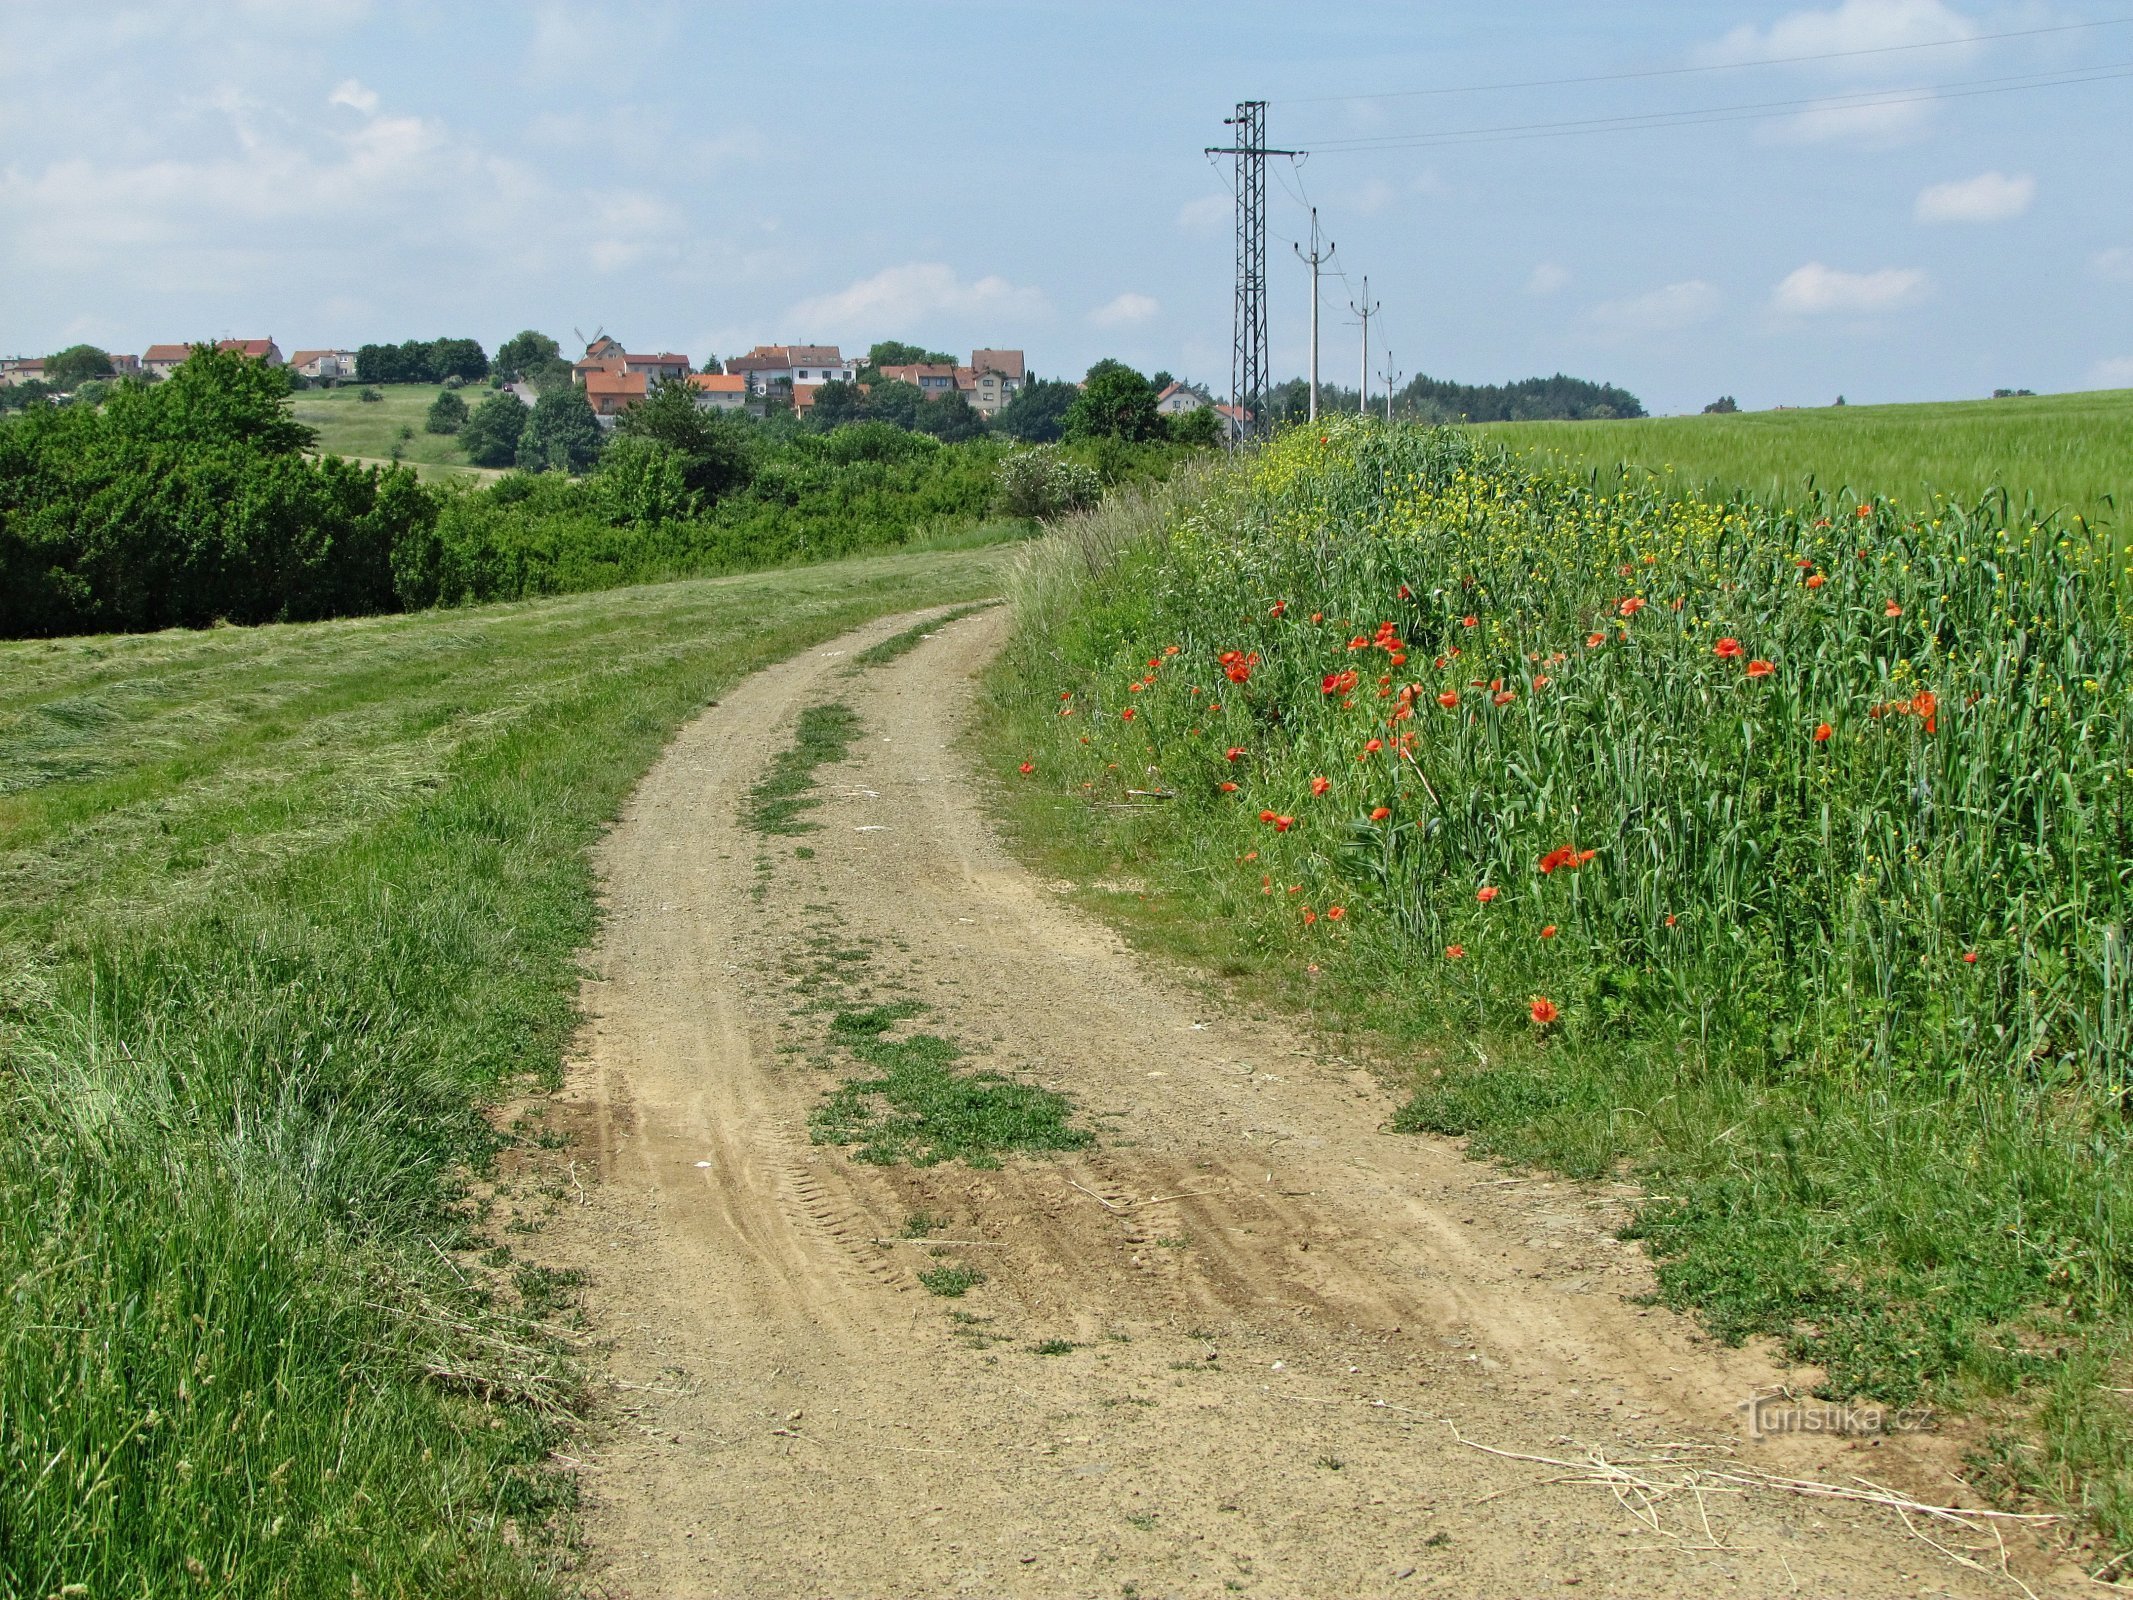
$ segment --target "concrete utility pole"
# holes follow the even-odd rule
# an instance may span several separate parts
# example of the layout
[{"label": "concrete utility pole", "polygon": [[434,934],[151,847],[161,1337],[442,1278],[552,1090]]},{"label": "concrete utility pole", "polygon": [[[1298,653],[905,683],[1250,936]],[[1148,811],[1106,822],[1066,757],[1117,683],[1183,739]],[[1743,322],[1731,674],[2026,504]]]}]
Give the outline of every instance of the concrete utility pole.
[{"label": "concrete utility pole", "polygon": [[1395,386],[1401,374],[1395,369],[1392,352],[1388,348],[1385,354],[1385,368],[1383,374],[1386,386],[1385,407],[1385,420],[1389,425],[1393,419],[1393,397]]},{"label": "concrete utility pole", "polygon": [[1329,239],[1323,251],[1319,250],[1319,233],[1316,210],[1315,206],[1311,210],[1311,251],[1306,255],[1301,245],[1293,245],[1299,258],[1307,263],[1311,270],[1311,309],[1309,363],[1309,420],[1315,422],[1319,409],[1320,304],[1319,299],[1319,279],[1321,267],[1332,259],[1336,246]]},{"label": "concrete utility pole", "polygon": [[1381,310],[1381,303],[1372,303],[1369,298],[1367,274],[1362,281],[1362,303],[1359,307],[1353,300],[1349,307],[1359,316],[1362,332],[1361,355],[1361,371],[1359,385],[1359,414],[1367,415],[1369,328],[1371,318]]}]

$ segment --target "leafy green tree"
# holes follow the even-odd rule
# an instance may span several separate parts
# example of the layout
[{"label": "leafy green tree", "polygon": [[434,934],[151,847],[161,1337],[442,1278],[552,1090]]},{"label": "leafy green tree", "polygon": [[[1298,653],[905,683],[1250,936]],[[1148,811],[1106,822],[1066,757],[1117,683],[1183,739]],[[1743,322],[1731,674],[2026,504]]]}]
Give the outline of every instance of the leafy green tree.
[{"label": "leafy green tree", "polygon": [[1221,418],[1212,406],[1200,406],[1188,411],[1176,414],[1166,419],[1169,437],[1176,443],[1197,447],[1211,447],[1221,442],[1223,434]]},{"label": "leafy green tree", "polygon": [[1723,395],[1716,400],[1702,407],[1703,414],[1736,414],[1740,409],[1736,399],[1730,395]]},{"label": "leafy green tree", "polygon": [[479,341],[469,338],[439,338],[428,346],[428,365],[432,381],[443,382],[456,377],[465,382],[480,382],[489,375],[490,363]]},{"label": "leafy green tree", "polygon": [[491,468],[512,466],[529,417],[529,409],[513,394],[496,392],[484,399],[459,431],[459,442],[472,464]]},{"label": "leafy green tree", "polygon": [[700,374],[715,375],[720,375],[724,374],[724,367],[715,354],[707,355],[703,363],[697,370]]},{"label": "leafy green tree", "polygon": [[985,431],[985,421],[960,390],[950,390],[937,399],[925,403],[919,422],[920,430],[947,443],[957,443],[980,437]]},{"label": "leafy green tree", "polygon": [[541,393],[528,419],[517,448],[516,465],[528,472],[555,471],[575,474],[589,471],[598,461],[605,444],[604,435],[584,393],[573,385]]},{"label": "leafy green tree", "polygon": [[520,380],[542,395],[574,386],[576,381],[572,364],[558,356],[533,362],[521,370]]},{"label": "leafy green tree", "polygon": [[1123,363],[1106,359],[1090,368],[1080,393],[1068,408],[1065,433],[1069,440],[1111,438],[1134,442],[1165,437],[1164,422],[1155,407],[1155,391],[1146,377]]},{"label": "leafy green tree", "polygon": [[493,372],[507,382],[519,381],[533,366],[560,358],[560,348],[556,340],[534,330],[527,329],[507,340],[499,348],[493,360]]},{"label": "leafy green tree", "polygon": [[922,364],[956,364],[956,357],[947,353],[927,350],[917,345],[895,340],[885,340],[876,343],[870,347],[865,365],[876,370],[886,366]]},{"label": "leafy green tree", "polygon": [[697,390],[685,380],[667,379],[653,386],[645,401],[626,410],[618,420],[617,432],[625,437],[656,442],[671,452],[688,490],[708,504],[748,484],[753,474],[753,456],[746,422],[735,415],[707,410],[697,404]]},{"label": "leafy green tree", "polygon": [[680,453],[657,438],[625,435],[611,441],[588,485],[597,511],[612,525],[643,528],[664,522],[689,520],[697,514],[700,502],[686,481],[687,465]]},{"label": "leafy green tree", "polygon": [[87,380],[113,377],[114,371],[109,355],[99,348],[85,344],[77,344],[47,358],[44,381],[56,390],[71,391]]},{"label": "leafy green tree", "polygon": [[1055,442],[1064,437],[1067,413],[1080,392],[1072,383],[1056,380],[1032,380],[1024,385],[1002,410],[995,422],[996,429],[1012,437],[1031,443]]},{"label": "leafy green tree", "polygon": [[425,420],[425,431],[435,434],[454,434],[460,432],[469,420],[469,409],[465,401],[457,392],[449,389],[439,393],[428,409]]},{"label": "leafy green tree", "polygon": [[820,385],[816,391],[810,417],[811,424],[819,431],[827,431],[843,425],[861,420],[867,415],[866,399],[856,383],[832,381]]},{"label": "leafy green tree", "polygon": [[871,385],[867,397],[867,412],[870,417],[912,431],[919,431],[928,402],[916,386],[899,380],[878,380]]}]

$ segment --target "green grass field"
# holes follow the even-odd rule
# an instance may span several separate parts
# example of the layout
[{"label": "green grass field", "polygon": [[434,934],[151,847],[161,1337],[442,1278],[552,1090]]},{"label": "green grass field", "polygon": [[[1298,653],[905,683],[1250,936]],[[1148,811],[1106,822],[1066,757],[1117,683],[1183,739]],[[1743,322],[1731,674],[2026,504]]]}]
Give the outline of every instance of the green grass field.
[{"label": "green grass field", "polygon": [[1821,490],[1888,496],[1922,507],[1936,494],[1969,502],[2004,485],[2018,504],[2032,496],[2041,511],[2062,510],[2123,527],[2133,502],[2133,389],[1998,400],[1760,412],[1611,422],[1539,422],[1479,425],[1473,430],[1518,450],[1604,473],[1621,467],[1672,475],[1685,491],[1722,494],[1738,488],[1772,503],[1798,503],[1810,479]]},{"label": "green grass field", "polygon": [[[317,430],[320,452],[379,462],[390,460],[396,443],[401,447],[401,458],[426,481],[460,478],[490,479],[498,474],[469,464],[455,436],[425,433],[423,419],[442,386],[423,384],[373,386],[382,399],[365,403],[358,398],[361,385],[345,384],[332,389],[318,388],[299,391],[291,398],[295,419]],[[472,410],[492,391],[479,384],[460,391]],[[412,430],[410,439],[399,438],[402,428]]]},{"label": "green grass field", "polygon": [[474,609],[300,625],[0,644],[0,1284],[0,1595],[115,1594],[530,1596],[554,1593],[573,1485],[547,1461],[575,1387],[552,1286],[450,1257],[498,1245],[464,1187],[504,1143],[482,1112],[502,1090],[555,1079],[597,913],[586,849],[677,727],[744,674],[883,612],[998,593],[1007,548],[883,558]]}]

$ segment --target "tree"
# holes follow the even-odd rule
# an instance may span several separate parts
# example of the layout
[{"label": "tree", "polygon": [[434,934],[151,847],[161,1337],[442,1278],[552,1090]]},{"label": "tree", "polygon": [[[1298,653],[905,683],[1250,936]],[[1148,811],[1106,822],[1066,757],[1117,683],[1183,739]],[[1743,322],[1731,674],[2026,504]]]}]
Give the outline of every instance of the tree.
[{"label": "tree", "polygon": [[427,411],[425,421],[425,432],[449,435],[460,432],[469,419],[469,410],[464,399],[456,391],[446,390],[439,393]]},{"label": "tree", "polygon": [[560,359],[560,348],[556,340],[534,330],[527,329],[507,340],[499,348],[493,360],[493,371],[506,382],[515,382],[526,376],[527,370],[541,363]]},{"label": "tree", "polygon": [[816,390],[809,420],[816,429],[823,431],[861,420],[867,415],[866,401],[857,384],[833,380],[820,385]]},{"label": "tree", "polygon": [[950,354],[927,350],[917,345],[895,340],[885,340],[876,343],[870,347],[865,365],[877,370],[885,366],[923,364],[956,364],[956,358]]},{"label": "tree", "polygon": [[529,472],[554,471],[576,473],[588,471],[597,463],[606,440],[584,393],[574,385],[542,393],[529,417],[516,452],[516,466]]},{"label": "tree", "polygon": [[724,374],[724,368],[719,359],[714,355],[707,355],[702,365],[697,369],[699,373],[710,375],[720,375]]},{"label": "tree", "polygon": [[70,391],[86,380],[113,377],[114,370],[108,354],[99,348],[85,344],[77,344],[47,358],[44,381],[57,390]]},{"label": "tree", "polygon": [[1199,447],[1212,447],[1221,441],[1223,432],[1221,418],[1211,405],[1204,405],[1166,418],[1169,435],[1173,441],[1185,445]]},{"label": "tree", "polygon": [[916,386],[900,380],[878,380],[871,385],[867,398],[867,412],[870,417],[909,430],[920,430],[922,416],[929,403]]},{"label": "tree", "polygon": [[1056,442],[1064,436],[1067,413],[1080,392],[1075,385],[1062,381],[1037,379],[1026,383],[1000,412],[995,425],[1003,433],[1030,443]]},{"label": "tree", "polygon": [[428,348],[428,364],[432,381],[441,382],[456,377],[466,382],[478,382],[489,376],[490,362],[478,341],[470,338],[441,338],[432,342]]},{"label": "tree", "polygon": [[616,427],[623,437],[656,443],[669,452],[685,487],[708,504],[747,484],[753,476],[753,453],[745,422],[731,414],[708,411],[696,404],[696,389],[684,379],[667,379],[653,386],[645,401],[624,411]]},{"label": "tree", "polygon": [[1730,395],[1723,395],[1716,400],[1702,407],[1703,414],[1736,414],[1740,409],[1734,397]]},{"label": "tree", "polygon": [[1149,377],[1149,384],[1159,395],[1175,381],[1173,374],[1165,370],[1158,370]]},{"label": "tree", "polygon": [[532,362],[522,369],[520,380],[542,395],[574,386],[575,376],[573,364],[557,356]]},{"label": "tree", "polygon": [[1113,360],[1102,360],[1089,370],[1081,392],[1067,410],[1066,435],[1069,439],[1115,438],[1131,442],[1160,438],[1165,434],[1163,420],[1155,408],[1155,393],[1147,378],[1131,367]]},{"label": "tree", "polygon": [[985,430],[984,420],[960,390],[950,390],[937,399],[926,403],[919,420],[919,429],[947,443],[963,442],[981,436]]},{"label": "tree", "polygon": [[690,520],[697,512],[697,497],[687,486],[685,462],[678,452],[657,439],[640,435],[618,437],[610,444],[590,482],[593,500],[603,516],[615,526],[649,527],[662,522]]},{"label": "tree", "polygon": [[459,442],[473,464],[485,467],[509,467],[514,464],[519,443],[527,425],[529,410],[516,396],[508,393],[495,393],[485,398],[459,430]]}]

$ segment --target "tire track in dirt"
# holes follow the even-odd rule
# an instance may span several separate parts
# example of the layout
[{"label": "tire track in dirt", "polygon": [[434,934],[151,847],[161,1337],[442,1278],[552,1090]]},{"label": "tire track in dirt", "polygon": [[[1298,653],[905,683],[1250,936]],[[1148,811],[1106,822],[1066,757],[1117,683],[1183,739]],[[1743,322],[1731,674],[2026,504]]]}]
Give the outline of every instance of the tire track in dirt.
[{"label": "tire track in dirt", "polygon": [[[585,1482],[594,1587],[611,1596],[1529,1594],[1561,1587],[1622,1596],[2007,1594],[2019,1591],[1928,1551],[1882,1511],[1760,1495],[1709,1499],[1713,1538],[1684,1499],[1656,1535],[1598,1488],[1460,1447],[1450,1434],[1556,1457],[1665,1439],[1726,1446],[1760,1469],[1840,1480],[1857,1471],[1945,1503],[1954,1454],[1942,1441],[1745,1440],[1735,1407],[1790,1377],[1756,1353],[1716,1348],[1679,1317],[1631,1302],[1651,1280],[1638,1250],[1615,1239],[1621,1196],[1468,1163],[1450,1142],[1383,1134],[1394,1100],[1366,1071],[1319,1055],[1284,1025],[1245,1021],[1214,982],[1159,972],[1020,868],[994,840],[955,745],[977,672],[1006,636],[1001,610],[956,622],[896,663],[848,678],[849,655],[914,620],[891,618],[748,680],[676,738],[598,851],[609,913],[583,997],[588,1019],[558,1111],[602,1179],[552,1224],[537,1253],[589,1271],[588,1312],[611,1351],[600,1437]],[[930,1013],[906,1025],[959,1040],[970,1060],[1073,1095],[1095,1149],[991,1169],[868,1167],[809,1141],[807,1115],[842,1075],[817,1065],[824,996],[922,1000]],[[808,704],[843,699],[864,724],[849,761],[825,770],[811,856],[740,830],[740,804]],[[985,1276],[960,1300],[917,1291],[916,1271],[950,1262]],[[930,1238],[900,1238],[917,1211],[942,1224]]]}]

